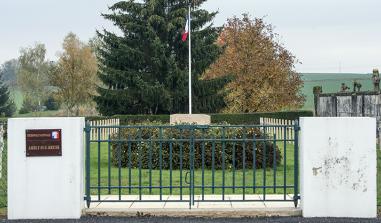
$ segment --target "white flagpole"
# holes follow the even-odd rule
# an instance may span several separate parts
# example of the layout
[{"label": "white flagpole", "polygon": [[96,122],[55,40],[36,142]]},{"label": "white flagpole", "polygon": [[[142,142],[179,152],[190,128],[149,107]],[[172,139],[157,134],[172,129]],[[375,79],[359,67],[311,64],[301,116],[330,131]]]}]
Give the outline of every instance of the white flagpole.
[{"label": "white flagpole", "polygon": [[189,77],[188,75],[189,83],[189,114],[192,114],[192,78],[191,72],[192,74],[192,62],[191,45],[191,3],[189,2],[188,16],[189,38]]}]

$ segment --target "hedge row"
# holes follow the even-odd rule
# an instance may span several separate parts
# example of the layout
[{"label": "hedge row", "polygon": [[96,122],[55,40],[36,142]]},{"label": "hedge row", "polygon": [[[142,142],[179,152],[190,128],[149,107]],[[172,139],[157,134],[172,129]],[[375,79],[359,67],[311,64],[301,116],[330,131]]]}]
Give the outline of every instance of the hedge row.
[{"label": "hedge row", "polygon": [[[189,139],[193,137],[196,139],[230,139],[223,142],[219,141],[205,140],[206,141],[195,140],[193,144],[194,152],[194,165],[196,169],[201,168],[204,159],[204,168],[210,169],[214,166],[215,169],[222,169],[224,163],[226,169],[243,169],[243,160],[245,160],[245,168],[253,168],[253,163],[259,169],[265,166],[271,168],[275,163],[279,165],[282,159],[281,153],[278,147],[272,143],[272,139],[264,136],[258,128],[227,128],[223,134],[221,128],[210,128],[202,130],[196,130],[173,128],[164,128],[161,133],[157,127],[139,129],[134,128],[122,129],[121,134],[115,134],[112,138],[112,162],[114,166],[137,168],[140,167],[144,169],[160,169],[160,167],[164,169],[179,169],[181,164],[183,169],[189,169],[190,159],[190,143]],[[158,125],[162,123],[154,122],[152,123],[141,123],[145,126]],[[245,135],[246,139],[250,139],[245,142],[239,141],[234,141],[234,139],[243,139]],[[255,134],[256,143],[252,142]],[[185,138],[185,142],[180,140]]]},{"label": "hedge row", "polygon": [[[211,120],[213,124],[227,123],[235,125],[240,124],[259,124],[260,120],[260,117],[273,118],[291,120],[299,119],[299,117],[309,117],[313,116],[313,111],[301,110],[299,111],[276,112],[268,113],[263,113],[241,114],[211,114]],[[147,121],[152,122],[170,123],[170,115],[117,115],[110,118],[119,118],[122,125],[131,124],[135,124],[145,122]],[[87,117],[88,120],[96,120],[105,119],[105,117]]]},{"label": "hedge row", "polygon": [[219,123],[226,122],[230,124],[260,124],[260,117],[273,118],[289,120],[295,120],[300,118],[301,117],[309,117],[313,116],[313,111],[302,110],[300,111],[291,111],[283,112],[263,113],[241,114],[213,114],[211,115],[212,123]]}]

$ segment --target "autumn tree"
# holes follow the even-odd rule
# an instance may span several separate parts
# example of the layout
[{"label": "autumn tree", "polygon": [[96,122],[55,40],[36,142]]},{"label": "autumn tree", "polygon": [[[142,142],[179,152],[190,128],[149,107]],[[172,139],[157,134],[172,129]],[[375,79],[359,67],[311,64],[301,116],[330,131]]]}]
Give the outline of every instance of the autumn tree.
[{"label": "autumn tree", "polygon": [[50,78],[50,82],[56,89],[56,95],[64,107],[67,111],[68,115],[78,115],[80,107],[92,103],[92,98],[95,94],[98,81],[97,74],[97,60],[91,48],[86,44],[80,41],[76,35],[70,32],[65,38],[63,44],[63,51],[60,56],[55,73],[54,71]]},{"label": "autumn tree", "polygon": [[37,43],[34,47],[22,48],[20,52],[19,60],[19,68],[17,72],[17,82],[19,87],[22,92],[23,96],[23,106],[25,110],[32,111],[36,111],[41,110],[42,103],[48,95],[49,89],[49,83],[48,76],[51,69],[51,63],[46,60],[46,49],[44,44]]},{"label": "autumn tree", "polygon": [[300,107],[304,102],[304,96],[299,92],[303,84],[300,76],[295,70],[296,59],[278,40],[277,35],[273,30],[272,26],[268,24],[261,18],[251,19],[248,15],[244,15],[242,19],[236,17],[229,19],[223,30],[218,41],[221,46],[225,47],[225,51],[215,63],[209,68],[202,78],[209,79],[229,75],[233,76],[234,80],[227,85],[225,89],[227,92],[225,99],[227,106],[223,111],[230,113],[241,113],[260,112],[277,111]]}]

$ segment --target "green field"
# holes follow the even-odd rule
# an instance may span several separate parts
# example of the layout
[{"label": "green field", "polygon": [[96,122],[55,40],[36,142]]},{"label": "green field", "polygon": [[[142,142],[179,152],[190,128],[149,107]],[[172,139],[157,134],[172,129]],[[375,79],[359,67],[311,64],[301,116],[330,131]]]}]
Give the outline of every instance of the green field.
[{"label": "green field", "polygon": [[306,97],[306,102],[303,109],[314,110],[313,86],[322,86],[323,90],[323,93],[334,93],[340,91],[341,83],[344,83],[352,89],[353,89],[353,80],[358,80],[362,85],[361,90],[365,90],[364,91],[373,89],[372,81],[371,78],[372,74],[355,74],[333,73],[329,74],[329,73],[324,74],[312,73],[302,74],[302,78],[304,82],[304,86],[302,92]]}]

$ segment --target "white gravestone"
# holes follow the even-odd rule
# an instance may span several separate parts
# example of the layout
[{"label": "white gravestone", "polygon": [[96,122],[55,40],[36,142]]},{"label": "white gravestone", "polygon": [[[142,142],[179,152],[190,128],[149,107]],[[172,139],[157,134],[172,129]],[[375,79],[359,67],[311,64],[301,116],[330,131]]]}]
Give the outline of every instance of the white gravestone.
[{"label": "white gravestone", "polygon": [[[85,122],[84,118],[17,118],[8,120],[8,219],[77,219],[81,217],[81,213],[84,206],[83,183],[84,150],[83,143],[83,133]],[[52,135],[52,139],[58,140],[61,139],[62,147],[62,154],[55,156],[40,156],[33,153],[36,156],[27,156],[26,149],[26,130],[33,130],[44,131],[44,129],[59,129],[61,133]]]},{"label": "white gravestone", "polygon": [[304,217],[345,217],[374,218],[377,216],[376,159],[376,118],[354,118],[350,117],[346,118],[334,118],[322,117],[320,118],[301,118],[300,123],[300,168],[301,206]]}]

